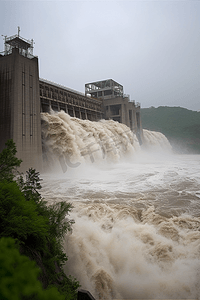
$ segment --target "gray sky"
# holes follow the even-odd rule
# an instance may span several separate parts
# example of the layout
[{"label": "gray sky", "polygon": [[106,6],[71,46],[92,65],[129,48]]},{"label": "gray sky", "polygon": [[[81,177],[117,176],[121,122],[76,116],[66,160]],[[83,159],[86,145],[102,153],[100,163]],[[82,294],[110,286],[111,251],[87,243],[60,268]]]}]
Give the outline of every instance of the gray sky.
[{"label": "gray sky", "polygon": [[[17,34],[17,25],[21,28],[20,35],[27,39],[35,39],[34,54],[39,57],[39,63],[40,77],[53,81],[84,93],[85,83],[111,78],[123,85],[125,93],[130,95],[131,99],[141,103],[141,107],[160,106],[179,106],[194,110],[200,110],[200,1],[189,0],[185,1],[175,0],[167,1],[160,0],[154,1],[125,1],[94,1],[4,1],[0,0],[0,34],[9,36]],[[3,51],[3,37],[1,37],[0,51]]]}]

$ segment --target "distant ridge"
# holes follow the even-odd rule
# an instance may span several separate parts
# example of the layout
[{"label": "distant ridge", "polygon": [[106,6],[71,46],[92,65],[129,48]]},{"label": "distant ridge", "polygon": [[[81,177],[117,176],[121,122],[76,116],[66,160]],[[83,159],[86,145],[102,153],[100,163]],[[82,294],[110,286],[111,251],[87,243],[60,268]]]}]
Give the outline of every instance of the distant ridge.
[{"label": "distant ridge", "polygon": [[141,114],[142,124],[143,128],[154,131],[158,131],[162,133],[167,137],[171,144],[174,150],[179,153],[187,153],[200,154],[200,112],[190,110],[180,107],[173,107],[161,106],[157,108],[153,107],[141,109]]}]

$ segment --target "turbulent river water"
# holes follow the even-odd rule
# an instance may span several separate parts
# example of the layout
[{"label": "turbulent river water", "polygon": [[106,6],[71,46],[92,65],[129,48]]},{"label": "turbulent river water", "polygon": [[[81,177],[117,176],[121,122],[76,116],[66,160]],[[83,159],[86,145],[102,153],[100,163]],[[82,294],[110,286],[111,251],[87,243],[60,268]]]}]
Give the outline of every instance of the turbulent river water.
[{"label": "turbulent river water", "polygon": [[51,115],[47,114],[42,115],[43,139],[45,154],[44,158],[47,168],[46,173],[42,174],[43,181],[42,195],[50,204],[59,201],[67,201],[73,204],[73,209],[69,219],[74,219],[73,232],[67,235],[64,241],[64,245],[69,259],[65,267],[66,273],[75,276],[80,282],[82,288],[90,291],[96,299],[200,299],[200,155],[182,155],[172,154],[169,142],[162,134],[144,130],[143,145],[140,146],[136,137],[126,126],[113,121],[90,122],[72,118],[63,112]]}]

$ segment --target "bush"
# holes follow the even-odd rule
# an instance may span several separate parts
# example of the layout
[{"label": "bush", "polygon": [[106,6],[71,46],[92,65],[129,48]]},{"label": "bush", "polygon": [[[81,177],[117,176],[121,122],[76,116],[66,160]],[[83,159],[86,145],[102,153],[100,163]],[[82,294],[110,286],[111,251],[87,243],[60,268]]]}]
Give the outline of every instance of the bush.
[{"label": "bush", "polygon": [[38,216],[36,202],[32,201],[27,202],[24,196],[21,192],[16,182],[0,182],[0,226],[1,228],[0,237],[12,237],[19,240],[21,243],[38,250],[43,248],[45,246],[44,241],[48,234],[48,219],[42,216]]},{"label": "bush", "polygon": [[9,300],[33,299],[42,300],[64,300],[64,296],[60,295],[56,288],[51,288],[48,290],[43,290],[41,283],[37,279],[38,275],[40,271],[38,267],[36,267],[35,262],[30,260],[29,258],[20,254],[18,249],[16,249],[15,243],[14,239],[10,238],[2,238],[0,241],[0,299]]}]

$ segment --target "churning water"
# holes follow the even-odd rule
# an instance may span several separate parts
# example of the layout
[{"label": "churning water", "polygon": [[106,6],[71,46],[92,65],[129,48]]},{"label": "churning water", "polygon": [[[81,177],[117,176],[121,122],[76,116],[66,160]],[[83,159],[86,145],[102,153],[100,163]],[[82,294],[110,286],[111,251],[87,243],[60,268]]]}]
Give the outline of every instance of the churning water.
[{"label": "churning water", "polygon": [[144,131],[144,144],[141,148],[136,137],[126,126],[113,121],[89,122],[70,117],[63,112],[51,115],[43,114],[43,134],[44,148],[46,152],[44,159],[51,171],[43,175],[43,196],[50,203],[57,201],[70,201],[74,207],[70,217],[75,220],[72,234],[67,235],[64,244],[69,259],[65,267],[67,273],[73,275],[80,281],[82,288],[90,291],[96,299],[200,299],[200,155],[174,155],[167,140],[162,134],[148,131]]}]

